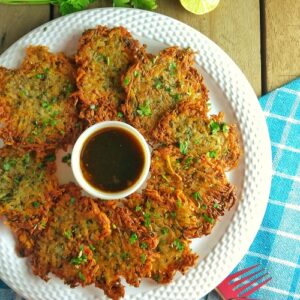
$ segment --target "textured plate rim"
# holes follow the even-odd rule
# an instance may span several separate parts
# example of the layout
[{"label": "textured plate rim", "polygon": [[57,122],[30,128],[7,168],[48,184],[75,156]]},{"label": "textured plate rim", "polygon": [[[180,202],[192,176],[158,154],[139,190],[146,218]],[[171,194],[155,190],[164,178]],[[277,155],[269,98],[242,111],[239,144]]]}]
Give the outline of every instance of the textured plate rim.
[{"label": "textured plate rim", "polygon": [[[201,57],[196,55],[196,62],[210,74],[225,94],[232,107],[239,124],[244,145],[245,173],[242,195],[239,205],[225,234],[214,248],[197,266],[193,268],[184,276],[169,284],[150,291],[137,294],[133,296],[125,296],[125,299],[133,299],[137,300],[148,299],[198,299],[208,293],[224,279],[239,262],[250,246],[257,232],[263,218],[267,203],[271,181],[271,147],[266,123],[255,93],[244,75],[237,66],[222,49],[204,35],[187,25],[169,17],[156,13],[134,9],[118,8],[102,8],[83,11],[53,20],[35,29],[24,36],[7,49],[0,57],[0,63],[9,57],[10,53],[22,46],[27,45],[29,41],[35,44],[43,28],[56,26],[66,22],[75,26],[76,21],[84,22],[87,26],[97,18],[99,24],[106,24],[110,26],[124,25],[133,34],[162,42],[171,45],[180,45],[184,47],[190,47],[201,52]],[[15,284],[15,273],[10,278],[0,270],[0,278],[24,297],[30,298],[37,297],[38,289],[29,289],[24,282],[21,286]],[[4,264],[5,245],[0,244],[0,263]],[[9,271],[14,272],[13,267]],[[97,299],[93,297],[89,299]]]}]

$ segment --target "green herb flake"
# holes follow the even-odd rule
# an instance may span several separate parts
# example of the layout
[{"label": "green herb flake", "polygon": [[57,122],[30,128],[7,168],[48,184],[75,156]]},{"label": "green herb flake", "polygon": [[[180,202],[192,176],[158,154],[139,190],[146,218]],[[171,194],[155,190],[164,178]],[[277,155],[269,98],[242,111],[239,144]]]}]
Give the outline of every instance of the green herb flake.
[{"label": "green herb flake", "polygon": [[69,240],[70,240],[72,236],[72,232],[69,230],[68,230],[64,232],[64,236]]},{"label": "green herb flake", "polygon": [[130,83],[130,79],[127,77],[123,80],[123,84],[126,86]]},{"label": "green herb flake", "polygon": [[147,255],[144,254],[144,252],[142,255],[141,253],[141,261],[143,265],[146,261],[147,257]]},{"label": "green herb flake", "polygon": [[147,227],[149,227],[151,223],[151,215],[148,213],[144,213],[144,225]]},{"label": "green herb flake", "polygon": [[127,260],[129,257],[129,253],[125,252],[122,252],[120,256],[122,260]]},{"label": "green herb flake", "polygon": [[136,233],[132,233],[129,239],[130,244],[134,244],[138,239],[138,237]]},{"label": "green herb flake", "polygon": [[137,113],[141,116],[151,116],[152,114],[151,108],[150,105],[150,101],[145,101],[141,106],[140,104],[137,110]]},{"label": "green herb flake", "polygon": [[75,258],[72,258],[70,262],[73,265],[80,265],[87,262],[87,256],[85,254],[81,254],[81,255]]},{"label": "green herb flake", "polygon": [[182,208],[182,203],[180,199],[178,199],[177,198],[176,203],[179,208]]},{"label": "green herb flake", "polygon": [[117,115],[120,119],[121,118],[124,116],[122,112],[118,112]]},{"label": "green herb flake", "polygon": [[32,206],[35,208],[39,208],[40,204],[38,201],[34,201],[33,203],[32,201]]},{"label": "green herb flake", "polygon": [[35,78],[40,79],[45,79],[46,75],[42,73],[38,73],[40,74],[36,74],[35,77]]},{"label": "green herb flake", "polygon": [[79,271],[78,276],[80,280],[85,281],[86,279],[84,275],[83,275],[81,271]]},{"label": "green herb flake", "polygon": [[93,104],[91,104],[90,107],[91,110],[96,110],[97,109],[97,105]]},{"label": "green herb flake", "polygon": [[71,153],[69,153],[62,158],[62,162],[67,164],[70,165],[71,163]]},{"label": "green herb flake", "polygon": [[193,160],[193,158],[192,157],[188,157],[184,162],[184,169],[189,169],[191,164]]},{"label": "green herb flake", "polygon": [[72,204],[74,204],[76,200],[75,197],[71,197],[70,200],[70,204],[74,205]]},{"label": "green herb flake", "polygon": [[136,212],[141,211],[142,207],[141,209],[141,206],[137,205],[135,208],[135,210]]},{"label": "green herb flake", "polygon": [[172,95],[171,94],[172,99],[176,102],[177,102],[181,99],[181,95],[177,93]]},{"label": "green herb flake", "polygon": [[149,248],[148,247],[148,244],[144,242],[141,242],[140,244],[140,248],[145,249]]},{"label": "green herb flake", "polygon": [[202,201],[202,198],[199,192],[194,192],[192,196],[193,196],[193,198],[197,201]]},{"label": "green herb flake", "polygon": [[209,123],[209,127],[211,131],[211,134],[215,134],[220,131],[220,124],[218,122],[212,121]]},{"label": "green herb flake", "polygon": [[211,218],[205,214],[201,215],[203,216],[203,219],[211,224],[215,223],[214,222],[214,220],[215,219]]},{"label": "green herb flake", "polygon": [[164,235],[168,234],[169,230],[168,228],[164,227],[162,228],[161,229],[161,233]]},{"label": "green herb flake", "polygon": [[179,142],[179,148],[181,153],[185,155],[187,155],[187,154],[189,143],[188,141],[183,141],[185,142]]},{"label": "green herb flake", "polygon": [[184,250],[184,245],[179,239],[175,239],[173,243],[171,244],[177,249],[175,250],[182,251]]},{"label": "green herb flake", "polygon": [[209,158],[216,158],[216,154],[217,156],[216,151],[209,151],[207,154]]},{"label": "green herb flake", "polygon": [[229,127],[226,123],[222,123],[221,126],[221,131],[224,133],[228,133],[229,131]]},{"label": "green herb flake", "polygon": [[91,243],[89,246],[90,250],[95,251],[96,249]]},{"label": "green herb flake", "polygon": [[169,67],[168,68],[170,75],[175,75],[177,67],[175,62],[171,62],[170,64],[169,62]]},{"label": "green herb flake", "polygon": [[215,208],[219,208],[219,204],[218,203],[214,203],[213,207]]},{"label": "green herb flake", "polygon": [[10,170],[12,166],[10,162],[4,162],[3,166],[3,170],[5,171],[9,171]]},{"label": "green herb flake", "polygon": [[43,229],[47,228],[46,227],[46,223],[43,219],[40,223],[40,227]]},{"label": "green herb flake", "polygon": [[138,77],[139,75],[139,73],[136,69],[134,72],[134,77]]},{"label": "green herb flake", "polygon": [[170,212],[170,214],[172,218],[176,218],[176,212],[174,211],[172,212]]},{"label": "green herb flake", "polygon": [[153,86],[157,89],[161,89],[162,87],[162,82],[159,78],[155,78],[154,81],[154,85]]},{"label": "green herb flake", "polygon": [[160,280],[160,275],[159,274],[155,274],[152,276],[153,280],[155,280],[157,282],[161,281]]},{"label": "green herb flake", "polygon": [[44,108],[48,108],[49,106],[49,102],[45,100],[41,102],[43,103],[40,105]]},{"label": "green herb flake", "polygon": [[47,156],[46,155],[45,160],[47,162],[53,162],[57,159],[56,158],[55,154],[51,154]]}]

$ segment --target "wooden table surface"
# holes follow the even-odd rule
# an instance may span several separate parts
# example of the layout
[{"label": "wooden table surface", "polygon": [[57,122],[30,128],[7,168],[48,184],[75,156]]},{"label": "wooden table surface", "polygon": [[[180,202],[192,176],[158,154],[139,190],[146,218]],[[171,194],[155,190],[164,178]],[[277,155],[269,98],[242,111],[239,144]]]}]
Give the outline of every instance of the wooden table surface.
[{"label": "wooden table surface", "polygon": [[[229,54],[247,76],[258,96],[274,89],[287,82],[300,76],[300,0],[221,0],[217,8],[210,13],[202,16],[193,15],[182,8],[178,0],[158,0],[158,6],[157,12],[173,17],[199,30],[215,42]],[[59,16],[57,10],[47,5],[37,6],[12,6],[0,5],[0,54],[14,42],[32,29],[50,20]],[[100,7],[111,6],[111,0],[99,0],[89,7]]]}]

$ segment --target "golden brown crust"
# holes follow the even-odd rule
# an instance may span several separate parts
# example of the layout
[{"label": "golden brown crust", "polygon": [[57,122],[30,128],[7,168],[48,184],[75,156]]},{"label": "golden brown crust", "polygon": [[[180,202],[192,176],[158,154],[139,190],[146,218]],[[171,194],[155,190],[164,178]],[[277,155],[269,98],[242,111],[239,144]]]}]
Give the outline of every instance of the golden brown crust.
[{"label": "golden brown crust", "polygon": [[99,26],[94,29],[90,29],[84,32],[79,41],[79,48],[76,57],[76,62],[78,66],[77,75],[77,85],[78,89],[77,96],[81,104],[81,118],[86,119],[90,125],[105,120],[121,119],[118,117],[119,105],[125,100],[125,95],[120,83],[121,75],[127,70],[128,66],[136,61],[137,57],[143,55],[143,49],[139,42],[133,39],[130,33],[123,27],[118,27],[111,29],[104,26]]},{"label": "golden brown crust", "polygon": [[18,242],[18,252],[23,256],[28,256],[32,250],[33,240],[43,229],[48,219],[49,210],[52,204],[51,197],[57,193],[57,180],[54,174],[55,166],[53,162],[49,159],[53,155],[42,158],[37,157],[34,152],[27,153],[21,150],[17,150],[7,146],[7,147],[0,149],[0,215],[4,216],[6,220],[5,222],[16,234]]},{"label": "golden brown crust", "polygon": [[2,68],[0,70],[0,85],[1,89],[0,98],[0,118],[1,122],[4,126],[0,129],[0,136],[6,144],[33,150],[42,151],[49,149],[54,149],[72,142],[75,134],[75,125],[77,121],[77,115],[76,104],[70,95],[75,87],[74,68],[72,63],[63,53],[53,54],[49,52],[47,47],[41,46],[31,46],[26,49],[26,55],[19,69],[13,70]]},{"label": "golden brown crust", "polygon": [[190,156],[195,157],[206,155],[218,165],[221,164],[227,170],[233,169],[237,164],[241,155],[239,134],[235,124],[226,124],[223,120],[223,114],[221,113],[209,117],[198,105],[187,103],[182,103],[170,112],[164,115],[159,121],[155,129],[153,130],[152,135],[158,142],[169,145],[174,144],[181,148],[183,153]]},{"label": "golden brown crust", "polygon": [[193,66],[194,60],[194,55],[192,51],[188,49],[181,49],[177,47],[171,47],[161,51],[155,58],[149,57],[141,60],[131,67],[123,77],[122,83],[127,95],[125,103],[123,106],[123,111],[129,123],[135,127],[148,137],[157,122],[163,115],[182,101],[187,101],[197,103],[203,111],[207,111],[207,90],[203,83],[203,78]]}]

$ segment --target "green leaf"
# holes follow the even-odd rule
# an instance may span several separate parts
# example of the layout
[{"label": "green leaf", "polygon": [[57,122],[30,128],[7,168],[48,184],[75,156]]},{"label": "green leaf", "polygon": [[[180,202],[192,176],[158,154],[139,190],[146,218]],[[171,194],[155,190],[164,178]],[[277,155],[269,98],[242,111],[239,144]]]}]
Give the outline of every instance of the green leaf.
[{"label": "green leaf", "polygon": [[40,204],[38,201],[34,201],[33,203],[32,201],[32,206],[35,208],[39,208]]},{"label": "green leaf", "polygon": [[209,151],[208,153],[208,157],[211,158],[216,158],[216,151]]},{"label": "green leaf", "polygon": [[79,271],[78,275],[79,279],[82,279],[80,280],[85,281],[86,279],[84,275],[83,275],[81,271]]},{"label": "green leaf", "polygon": [[188,145],[189,147],[189,141],[182,141],[184,142],[179,142],[179,144],[180,152],[185,155],[187,155]]},{"label": "green leaf", "polygon": [[141,253],[141,261],[143,265],[146,261],[147,257],[147,255],[144,254],[144,252],[142,255]]},{"label": "green leaf", "polygon": [[169,229],[165,227],[161,228],[161,232],[164,236],[165,235],[169,232]]},{"label": "green leaf", "polygon": [[175,239],[172,245],[177,249],[175,250],[182,251],[183,251],[184,247],[184,245],[179,239]]},{"label": "green leaf", "polygon": [[153,10],[157,8],[156,0],[131,0],[131,5],[135,8],[137,8],[149,10]]},{"label": "green leaf", "polygon": [[138,239],[138,237],[136,233],[132,233],[129,239],[130,244],[134,244]]},{"label": "green leaf", "polygon": [[113,0],[113,6],[116,7],[131,7],[131,5],[130,0]]},{"label": "green leaf", "polygon": [[152,115],[151,106],[150,108],[150,103],[149,101],[145,101],[143,104],[138,107],[137,112],[140,116],[150,116]]},{"label": "green leaf", "polygon": [[220,124],[218,122],[212,121],[209,123],[209,127],[211,131],[211,134],[215,134],[220,131]]}]

